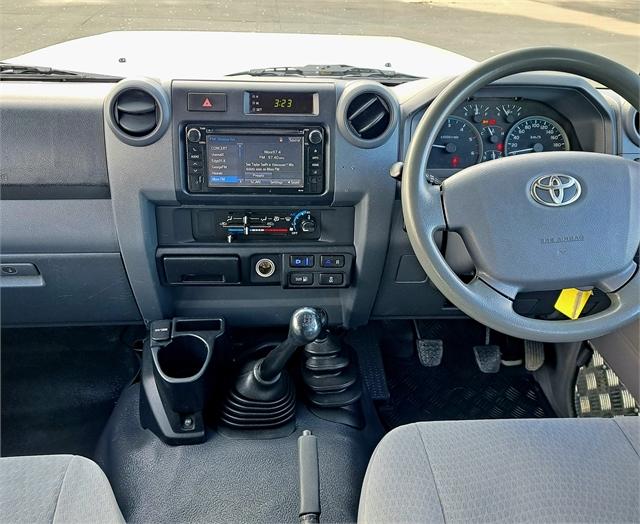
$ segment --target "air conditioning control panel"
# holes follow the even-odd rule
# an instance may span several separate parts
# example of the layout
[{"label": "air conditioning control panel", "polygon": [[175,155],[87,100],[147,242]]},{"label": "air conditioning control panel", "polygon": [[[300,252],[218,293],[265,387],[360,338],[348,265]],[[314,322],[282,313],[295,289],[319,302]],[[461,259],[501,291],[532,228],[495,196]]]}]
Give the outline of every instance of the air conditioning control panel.
[{"label": "air conditioning control panel", "polygon": [[299,209],[278,211],[268,210],[231,210],[201,209],[194,212],[194,238],[199,241],[228,242],[226,243],[278,240],[318,240],[321,235],[321,217],[306,209]]}]

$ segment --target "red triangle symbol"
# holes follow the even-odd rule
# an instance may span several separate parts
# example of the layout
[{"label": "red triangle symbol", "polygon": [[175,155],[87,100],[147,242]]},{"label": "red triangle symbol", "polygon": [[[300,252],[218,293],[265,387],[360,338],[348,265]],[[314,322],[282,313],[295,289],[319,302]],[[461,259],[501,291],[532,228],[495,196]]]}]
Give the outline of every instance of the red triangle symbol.
[{"label": "red triangle symbol", "polygon": [[205,98],[202,104],[202,108],[203,107],[209,108],[212,107],[212,104],[209,98]]}]

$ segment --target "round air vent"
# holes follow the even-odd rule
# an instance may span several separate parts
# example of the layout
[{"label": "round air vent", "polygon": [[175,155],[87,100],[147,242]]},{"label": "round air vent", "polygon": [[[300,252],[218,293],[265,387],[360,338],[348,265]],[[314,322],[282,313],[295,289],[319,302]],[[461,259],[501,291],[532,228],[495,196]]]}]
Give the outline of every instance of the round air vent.
[{"label": "round air vent", "polygon": [[114,118],[120,129],[125,133],[135,137],[141,137],[149,134],[156,128],[158,121],[158,109],[154,98],[146,92],[138,89],[130,89],[119,94],[115,101],[114,112]]},{"label": "round air vent", "polygon": [[351,142],[359,147],[370,148],[377,147],[384,143],[393,131],[397,118],[397,103],[389,91],[382,85],[375,83],[357,83],[348,87],[343,94],[338,105],[338,124],[344,136]]},{"label": "round air vent", "polygon": [[622,119],[625,132],[631,141],[640,147],[640,114],[635,108],[626,102],[622,110]]},{"label": "round air vent", "polygon": [[389,126],[391,114],[387,102],[379,95],[375,93],[366,92],[353,99],[347,108],[347,121],[353,133],[359,138],[366,140],[373,140],[381,136]]},{"label": "round air vent", "polygon": [[158,140],[167,128],[169,121],[169,105],[166,93],[158,84],[150,80],[137,80],[132,79],[118,82],[107,101],[107,118],[111,128],[120,140],[130,145],[141,146],[150,144]]}]

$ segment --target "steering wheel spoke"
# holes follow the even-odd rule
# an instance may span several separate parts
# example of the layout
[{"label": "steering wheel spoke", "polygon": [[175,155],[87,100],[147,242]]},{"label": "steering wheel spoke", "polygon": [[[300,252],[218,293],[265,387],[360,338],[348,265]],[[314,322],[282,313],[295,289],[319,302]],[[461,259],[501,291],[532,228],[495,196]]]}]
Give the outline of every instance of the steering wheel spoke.
[{"label": "steering wheel spoke", "polygon": [[[416,196],[416,205],[419,206],[418,212],[419,216],[418,222],[427,230],[425,232],[433,238],[436,232],[443,231],[448,229],[444,212],[440,186],[436,186],[424,181],[420,185],[419,190]],[[405,222],[407,218],[405,215]]]}]

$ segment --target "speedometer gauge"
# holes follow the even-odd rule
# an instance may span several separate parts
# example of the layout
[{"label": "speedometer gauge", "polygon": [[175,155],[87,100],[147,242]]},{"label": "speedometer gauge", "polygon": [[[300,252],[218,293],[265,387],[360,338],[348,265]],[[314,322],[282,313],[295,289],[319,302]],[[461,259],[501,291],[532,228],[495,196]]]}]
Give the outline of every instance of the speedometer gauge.
[{"label": "speedometer gauge", "polygon": [[540,116],[533,116],[522,119],[514,125],[507,135],[505,142],[505,155],[510,156],[534,152],[551,151],[564,151],[569,150],[569,141],[566,133],[558,123],[551,119]]},{"label": "speedometer gauge", "polygon": [[475,164],[479,161],[482,155],[482,146],[480,132],[465,118],[450,116],[446,121],[440,131],[431,151],[428,163],[428,169],[462,169]]}]

